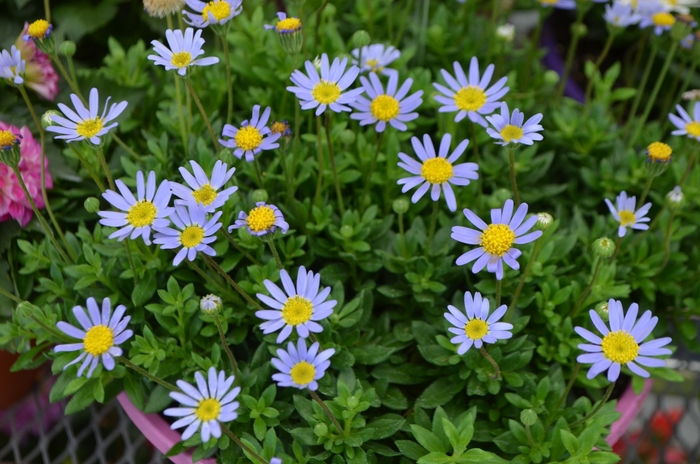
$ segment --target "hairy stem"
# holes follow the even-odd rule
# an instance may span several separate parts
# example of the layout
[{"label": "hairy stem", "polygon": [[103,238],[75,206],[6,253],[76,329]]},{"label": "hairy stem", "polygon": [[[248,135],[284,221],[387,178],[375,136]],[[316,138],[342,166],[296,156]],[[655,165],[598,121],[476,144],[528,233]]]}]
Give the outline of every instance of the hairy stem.
[{"label": "hairy stem", "polygon": [[238,368],[237,363],[233,354],[230,349],[227,341],[226,340],[224,331],[218,314],[214,314],[214,318],[220,337],[221,342],[224,349],[229,359],[230,364],[234,375],[237,380],[238,378]]},{"label": "hairy stem", "polygon": [[309,392],[312,398],[319,404],[331,421],[336,428],[337,432],[340,434],[344,434],[344,429],[342,428],[332,412],[325,403],[318,395],[315,391],[309,389]]},{"label": "hairy stem", "polygon": [[483,345],[479,348],[480,352],[488,362],[492,365],[494,369],[494,373],[490,375],[491,379],[496,380],[500,377],[500,370],[498,365],[495,360],[491,357],[485,349]]},{"label": "hairy stem", "polygon": [[215,134],[210,121],[192,84],[190,79],[187,77],[185,81],[188,91],[195,103],[199,110],[206,125],[213,143],[215,149],[217,153],[221,150],[218,140]]}]

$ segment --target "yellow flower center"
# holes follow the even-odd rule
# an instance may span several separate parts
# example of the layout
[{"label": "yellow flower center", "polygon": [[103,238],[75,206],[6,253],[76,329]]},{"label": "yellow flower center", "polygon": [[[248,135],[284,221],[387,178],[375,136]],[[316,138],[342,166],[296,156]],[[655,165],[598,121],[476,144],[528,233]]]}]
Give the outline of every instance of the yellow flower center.
[{"label": "yellow flower center", "polygon": [[301,28],[302,24],[299,18],[289,17],[282,20],[278,21],[275,26],[277,31],[281,33],[288,33],[295,32]]},{"label": "yellow flower center", "polygon": [[236,134],[234,139],[238,147],[244,150],[253,150],[257,148],[261,144],[263,137],[259,130],[253,126],[247,125],[249,126],[242,127]]},{"label": "yellow flower center", "polygon": [[503,139],[506,143],[510,143],[511,141],[520,139],[523,135],[523,131],[520,127],[508,124],[501,130],[500,134]]},{"label": "yellow flower center", "polygon": [[609,332],[603,339],[601,345],[604,355],[612,361],[621,364],[625,364],[633,360],[638,356],[639,346],[631,334],[623,330],[619,330],[614,332]]},{"label": "yellow flower center", "polygon": [[465,333],[470,339],[474,340],[478,340],[483,338],[488,332],[488,324],[483,320],[477,318],[469,321],[464,327]]},{"label": "yellow flower center", "polygon": [[173,53],[171,60],[172,65],[178,68],[182,68],[188,66],[192,60],[192,57],[190,53],[185,51],[180,51],[182,52]]},{"label": "yellow flower center", "polygon": [[366,60],[366,65],[370,67],[372,71],[381,72],[384,68],[384,66],[380,66],[380,64],[379,60],[375,59],[371,58],[373,59]]},{"label": "yellow flower center", "polygon": [[459,90],[453,97],[456,105],[460,110],[467,111],[478,111],[486,102],[486,96],[484,91],[479,87],[470,85]]},{"label": "yellow flower center", "polygon": [[676,21],[675,17],[671,14],[666,12],[661,12],[654,14],[651,18],[655,25],[665,27],[670,27],[674,25]]},{"label": "yellow flower center", "polygon": [[430,158],[423,163],[421,170],[421,176],[427,180],[430,184],[441,184],[452,178],[453,174],[453,168],[451,163],[444,158],[440,157]]},{"label": "yellow flower center", "polygon": [[310,300],[296,295],[296,296],[288,298],[282,309],[282,317],[287,324],[294,326],[305,323],[311,319],[313,307]]},{"label": "yellow flower center", "polygon": [[84,120],[77,124],[76,128],[76,132],[87,139],[89,139],[97,135],[103,127],[103,122],[99,116],[92,119],[88,119]]},{"label": "yellow flower center", "polygon": [[635,223],[636,219],[634,212],[627,210],[622,210],[618,212],[618,214],[620,218],[620,222],[622,226],[626,226],[631,225]]},{"label": "yellow flower center", "polygon": [[654,142],[648,146],[647,151],[648,156],[650,161],[663,162],[668,162],[671,158],[672,150],[670,146],[664,143],[660,142]]},{"label": "yellow flower center", "polygon": [[0,130],[0,149],[8,150],[14,146],[17,142],[17,136],[9,131],[5,130]]},{"label": "yellow flower center", "polygon": [[398,100],[391,96],[387,95],[379,95],[370,103],[370,111],[373,116],[382,121],[388,121],[396,117],[399,113],[399,104]]},{"label": "yellow flower center", "polygon": [[206,206],[212,203],[216,199],[217,195],[216,190],[209,184],[205,184],[198,189],[193,191],[192,194],[196,202],[200,203]]},{"label": "yellow flower center", "polygon": [[271,134],[274,134],[279,133],[284,135],[284,134],[289,128],[289,124],[286,123],[281,121],[276,121],[270,126]]},{"label": "yellow flower center", "polygon": [[290,374],[291,377],[294,382],[299,385],[304,385],[308,384],[313,381],[316,371],[315,367],[311,364],[304,361],[298,363],[291,369]]},{"label": "yellow flower center", "polygon": [[219,415],[221,409],[221,405],[219,401],[213,398],[208,398],[199,402],[198,406],[195,410],[195,414],[200,420],[204,422],[208,422],[217,419]]},{"label": "yellow flower center", "polygon": [[687,123],[685,127],[687,133],[692,136],[695,137],[700,137],[700,122],[694,121]]},{"label": "yellow flower center", "polygon": [[189,225],[183,230],[180,235],[180,241],[185,248],[191,248],[195,247],[201,243],[204,237],[204,230],[201,226],[197,225]]},{"label": "yellow flower center", "polygon": [[539,0],[539,2],[543,5],[550,6],[556,4],[558,0]]},{"label": "yellow flower center", "polygon": [[28,28],[27,34],[31,37],[36,39],[40,39],[45,37],[49,29],[50,25],[46,20],[40,19],[41,20],[34,21]]},{"label": "yellow flower center", "polygon": [[273,210],[268,206],[263,205],[252,209],[249,214],[247,219],[248,227],[255,232],[259,232],[268,230],[275,224],[275,215]]},{"label": "yellow flower center", "polygon": [[130,207],[126,217],[128,223],[136,228],[148,226],[152,224],[157,214],[157,210],[155,206],[151,201],[141,200]]},{"label": "yellow flower center", "polygon": [[489,254],[501,257],[510,249],[516,237],[514,232],[507,224],[490,224],[480,237],[481,245],[485,250]]},{"label": "yellow flower center", "polygon": [[202,16],[205,21],[209,20],[209,16],[208,13],[212,13],[212,14],[217,21],[220,21],[227,18],[230,14],[231,11],[230,6],[226,1],[213,1],[208,3],[207,3],[202,12]]},{"label": "yellow flower center", "polygon": [[332,82],[320,81],[314,87],[311,93],[314,99],[318,102],[322,104],[329,104],[334,102],[340,97],[341,91],[340,87],[336,83]]},{"label": "yellow flower center", "polygon": [[114,335],[112,330],[108,327],[104,325],[96,325],[88,330],[84,339],[84,347],[86,352],[94,356],[98,356],[101,355],[107,351],[113,346]]}]

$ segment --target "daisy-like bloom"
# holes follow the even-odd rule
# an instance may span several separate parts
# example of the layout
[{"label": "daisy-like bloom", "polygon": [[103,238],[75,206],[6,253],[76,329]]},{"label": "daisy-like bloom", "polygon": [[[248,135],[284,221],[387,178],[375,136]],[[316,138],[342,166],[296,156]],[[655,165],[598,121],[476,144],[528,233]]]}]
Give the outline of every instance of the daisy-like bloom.
[{"label": "daisy-like bloom", "polygon": [[238,218],[233,225],[229,226],[228,232],[245,226],[250,234],[256,236],[262,236],[270,233],[274,233],[278,228],[285,234],[290,227],[284,219],[282,212],[276,206],[262,202],[257,202],[255,207],[247,214],[243,211],[239,212]]},{"label": "daisy-like bloom", "polygon": [[10,130],[0,130],[0,149],[7,151],[11,150],[17,145],[21,143],[22,137],[15,133]]},{"label": "daisy-like bloom", "polygon": [[359,77],[363,88],[371,100],[360,95],[351,106],[360,112],[350,114],[352,119],[359,120],[361,126],[377,123],[376,132],[383,132],[386,127],[387,123],[398,130],[403,131],[407,129],[405,122],[418,118],[418,112],[413,112],[422,102],[422,90],[418,91],[407,97],[406,96],[410,90],[413,80],[409,77],[397,91],[398,81],[398,72],[390,73],[386,93],[376,73],[372,72],[369,76],[369,80],[363,76]]},{"label": "daisy-like bloom", "polygon": [[[44,98],[50,101],[53,101],[58,92],[58,85],[59,77],[52,65],[50,57],[40,49],[32,38],[26,39],[29,30],[43,19],[31,24],[25,23],[24,28],[21,34],[16,39],[14,44],[19,50],[22,58],[25,62],[24,86],[31,89]],[[41,27],[38,31],[34,30],[33,33],[41,34]],[[39,43],[44,39],[39,38]]]},{"label": "daisy-like bloom", "polygon": [[308,389],[314,392],[318,387],[318,380],[322,378],[330,364],[329,358],[335,353],[335,349],[327,349],[319,353],[320,345],[318,342],[313,343],[309,349],[304,338],[298,339],[296,347],[292,342],[288,343],[287,350],[281,349],[277,349],[277,356],[280,358],[272,358],[271,362],[280,372],[272,375],[272,379],[275,380],[280,387],[295,387],[299,389]]},{"label": "daisy-like bloom", "polygon": [[469,209],[462,210],[470,222],[480,229],[480,231],[461,226],[453,226],[451,236],[454,240],[471,245],[480,245],[480,247],[461,255],[456,261],[456,265],[464,265],[476,259],[471,271],[477,273],[486,267],[488,271],[495,273],[498,280],[503,279],[503,261],[515,270],[519,269],[518,257],[523,253],[519,250],[511,246],[515,244],[527,244],[541,237],[543,232],[539,230],[527,233],[539,219],[536,215],[525,220],[528,208],[527,203],[521,203],[513,215],[514,202],[508,198],[502,208],[491,209],[491,219],[492,223],[488,225]]},{"label": "daisy-like bloom", "polygon": [[195,14],[183,9],[184,20],[188,25],[203,28],[212,25],[220,24],[223,25],[242,12],[242,0],[215,0],[208,2],[204,2],[197,0],[185,0],[188,7],[195,11]]},{"label": "daisy-like bloom", "polygon": [[494,139],[502,141],[496,143],[505,146],[511,143],[516,144],[532,145],[536,141],[542,140],[543,136],[537,132],[544,130],[539,123],[543,117],[541,113],[536,114],[523,123],[524,119],[524,114],[518,109],[513,110],[511,115],[507,103],[501,102],[501,114],[494,114],[486,118],[494,128],[487,128],[488,134]]},{"label": "daisy-like bloom", "polygon": [[278,12],[277,16],[279,20],[275,25],[269,25],[267,24],[263,26],[267,30],[275,29],[279,34],[291,34],[297,32],[302,29],[302,24],[300,19],[295,17],[287,17],[287,14],[283,12]]},{"label": "daisy-like bloom", "polygon": [[223,304],[222,299],[218,296],[214,294],[208,294],[200,299],[200,309],[203,313],[208,314],[214,313],[218,312],[221,308]]},{"label": "daisy-like bloom", "polygon": [[234,375],[226,377],[224,370],[218,371],[213,367],[209,367],[207,380],[201,372],[195,372],[196,387],[183,380],[179,380],[175,383],[183,392],[170,392],[169,396],[174,400],[180,403],[182,407],[165,409],[163,415],[180,418],[170,426],[173,430],[187,426],[181,437],[184,442],[200,430],[202,443],[206,443],[211,437],[220,438],[222,433],[220,423],[230,422],[238,418],[237,410],[241,404],[235,400],[241,389],[240,387],[231,388],[234,381]]},{"label": "daisy-like bloom", "polygon": [[149,173],[147,185],[144,181],[144,174],[140,170],[136,175],[137,187],[137,198],[119,178],[115,183],[120,193],[107,189],[102,196],[113,206],[123,212],[101,211],[97,214],[103,218],[98,222],[105,226],[120,228],[109,236],[109,238],[116,238],[120,241],[129,236],[132,240],[141,236],[146,244],[150,245],[150,238],[151,228],[163,228],[169,225],[168,217],[174,209],[168,206],[171,195],[170,186],[168,180],[163,180],[156,190],[156,178],[154,170]]},{"label": "daisy-like bloom", "polygon": [[539,4],[543,7],[553,7],[559,9],[572,10],[576,8],[576,0],[538,0]]},{"label": "daisy-like bloom", "polygon": [[461,65],[457,62],[453,63],[455,77],[445,70],[441,70],[442,75],[449,87],[449,88],[437,83],[433,83],[434,88],[443,94],[434,96],[436,100],[445,106],[440,107],[439,112],[457,112],[454,122],[458,122],[468,116],[471,121],[487,128],[487,124],[482,115],[491,114],[499,105],[498,100],[504,96],[509,90],[505,85],[507,81],[507,77],[500,78],[496,83],[489,87],[495,67],[493,63],[489,65],[482,76],[479,71],[479,66],[477,57],[472,57],[469,69],[469,77],[466,76]]},{"label": "daisy-like bloom", "polygon": [[649,373],[640,366],[655,367],[661,367],[665,365],[665,361],[651,357],[671,354],[670,350],[663,347],[673,341],[668,337],[642,343],[651,333],[658,321],[658,317],[652,317],[652,313],[648,309],[637,321],[638,309],[638,303],[632,303],[625,315],[621,301],[610,299],[608,302],[609,328],[595,310],[589,310],[590,319],[603,337],[597,335],[582,327],[575,327],[575,331],[588,342],[577,346],[586,353],[578,356],[577,361],[586,364],[593,364],[586,375],[589,380],[608,369],[607,377],[612,383],[618,379],[622,365],[626,365],[632,372],[642,377],[649,377]]},{"label": "daisy-like bloom", "polygon": [[130,338],[133,334],[132,330],[126,328],[130,320],[130,316],[123,317],[127,307],[119,304],[112,315],[110,299],[106,297],[102,302],[101,312],[95,299],[91,297],[87,299],[87,314],[81,306],[73,306],[73,314],[83,329],[76,327],[63,321],[58,321],[56,325],[64,334],[83,341],[79,343],[57,345],[54,349],[55,352],[83,351],[76,359],[65,365],[64,369],[83,360],[76,376],[80,377],[89,365],[87,377],[91,377],[100,360],[104,368],[111,371],[115,366],[114,356],[122,356],[122,349],[117,346]]},{"label": "daisy-like bloom", "polygon": [[434,202],[439,200],[441,189],[444,194],[448,206],[451,211],[456,211],[456,199],[451,184],[462,186],[468,185],[470,181],[478,179],[478,165],[472,162],[453,165],[467,148],[470,140],[464,139],[448,157],[451,141],[451,135],[447,132],[442,138],[437,156],[431,138],[427,134],[423,136],[423,145],[417,137],[412,137],[411,141],[415,152],[421,162],[418,162],[404,153],[399,153],[400,160],[397,165],[413,175],[398,180],[396,184],[403,185],[402,194],[419,185],[418,190],[412,195],[412,203],[417,203],[427,191],[431,189],[431,197]]},{"label": "daisy-like bloom", "polygon": [[653,25],[655,35],[659,36],[665,31],[669,31],[676,21],[675,16],[668,12],[664,6],[657,2],[654,6],[650,6],[649,9],[642,9],[643,12],[639,22],[639,27],[642,29]]},{"label": "daisy-like bloom", "polygon": [[144,11],[152,17],[162,18],[168,15],[175,14],[181,11],[185,4],[184,0],[143,0]]},{"label": "daisy-like bloom", "polygon": [[632,5],[623,3],[619,1],[613,1],[612,4],[605,5],[605,12],[603,16],[604,20],[613,27],[624,28],[639,22],[640,18],[634,11]]},{"label": "daisy-like bloom", "polygon": [[239,160],[245,155],[246,162],[253,162],[255,156],[264,150],[271,150],[279,147],[279,143],[274,143],[281,137],[280,133],[272,133],[269,127],[266,126],[270,115],[271,110],[268,106],[260,116],[260,104],[253,107],[252,117],[250,121],[246,120],[241,123],[241,127],[237,128],[229,124],[225,125],[222,132],[222,136],[231,138],[228,140],[218,139],[223,146],[235,149],[233,153]]},{"label": "daisy-like bloom", "polygon": [[670,146],[664,143],[660,142],[652,142],[647,148],[646,153],[648,162],[661,163],[669,163],[672,158],[672,150]]},{"label": "daisy-like bloom", "polygon": [[354,89],[346,91],[354,82],[359,74],[358,66],[352,66],[346,70],[348,59],[335,58],[330,65],[328,55],[324,53],[321,57],[320,75],[311,61],[305,61],[305,68],[308,76],[299,70],[293,72],[290,79],[294,85],[286,88],[300,100],[301,108],[305,110],[316,108],[316,116],[320,115],[329,107],[333,112],[352,111],[348,105],[355,102],[357,98],[364,90],[363,88]]},{"label": "daisy-like bloom", "polygon": [[202,47],[205,42],[201,37],[202,32],[201,28],[195,32],[193,28],[186,28],[184,33],[180,30],[166,30],[166,37],[169,48],[156,40],[151,41],[153,48],[157,55],[148,55],[148,59],[154,61],[154,64],[164,66],[166,70],[170,70],[177,69],[179,76],[185,76],[190,66],[206,66],[216,64],[220,60],[216,57],[196,58],[204,53]]},{"label": "daisy-like bloom", "polygon": [[278,121],[274,121],[270,124],[270,128],[271,134],[280,134],[280,137],[287,138],[291,137],[292,133],[291,126],[289,122],[285,120],[280,120]]},{"label": "daisy-like bloom", "polygon": [[0,78],[4,78],[10,80],[16,85],[21,85],[24,81],[23,77],[25,70],[25,60],[22,59],[19,49],[14,44],[9,52],[3,49],[0,55]]},{"label": "daisy-like bloom", "polygon": [[473,295],[469,292],[465,292],[464,299],[466,314],[452,305],[448,305],[449,312],[444,313],[445,319],[454,326],[447,329],[456,336],[450,340],[454,345],[459,345],[458,354],[463,355],[473,346],[479,350],[485,343],[493,344],[502,339],[507,339],[512,337],[513,325],[509,323],[499,322],[507,310],[507,305],[503,305],[498,308],[489,316],[489,300],[485,298],[478,292]]},{"label": "daisy-like bloom", "polygon": [[351,53],[354,58],[352,62],[353,65],[359,66],[361,72],[365,72],[369,71],[386,75],[396,72],[396,70],[386,67],[401,56],[401,52],[392,46],[386,46],[382,44],[372,44],[358,49],[354,49]]},{"label": "daisy-like bloom", "polygon": [[49,37],[53,28],[53,26],[44,19],[39,19],[28,25],[25,32],[22,37],[25,41],[36,40],[41,40]]},{"label": "daisy-like bloom", "polygon": [[71,94],[71,99],[75,108],[75,112],[62,102],[57,105],[65,117],[54,115],[51,119],[54,124],[46,128],[47,131],[57,133],[54,138],[66,140],[67,143],[86,140],[95,145],[101,144],[100,137],[106,134],[119,123],[108,124],[121,114],[127,105],[127,101],[109,105],[110,96],[107,98],[103,112],[99,116],[99,97],[97,88],[92,88],[89,95],[89,103],[87,109],[76,94]]},{"label": "daisy-like bloom", "polygon": [[690,138],[700,141],[700,102],[695,102],[693,109],[693,118],[691,118],[684,108],[680,105],[676,105],[676,108],[680,117],[672,113],[668,114],[671,121],[677,129],[672,131],[672,135],[686,135]]},{"label": "daisy-like bloom", "polygon": [[199,164],[193,160],[189,160],[194,173],[192,174],[184,167],[179,168],[180,173],[188,185],[187,186],[174,182],[170,182],[170,186],[172,193],[182,199],[175,202],[178,204],[187,204],[193,201],[198,205],[201,205],[207,213],[212,213],[218,208],[224,205],[230,196],[237,191],[237,187],[233,186],[223,190],[219,191],[231,178],[235,172],[235,168],[227,169],[227,164],[217,160],[212,171],[211,180],[206,174]]},{"label": "daisy-like bloom", "polygon": [[265,335],[282,329],[277,338],[276,343],[280,343],[287,339],[295,327],[299,336],[303,338],[308,337],[310,332],[319,333],[323,330],[322,326],[316,322],[326,318],[331,315],[338,301],[333,300],[325,301],[332,288],[326,287],[319,291],[320,279],[320,274],[315,274],[311,271],[307,271],[305,267],[301,266],[298,271],[296,288],[286,269],[280,270],[280,277],[284,288],[284,292],[275,284],[269,280],[264,280],[264,285],[272,296],[272,298],[258,292],[257,297],[267,305],[274,309],[257,311],[256,316],[265,320],[260,326]]},{"label": "daisy-like bloom", "polygon": [[636,196],[628,197],[624,190],[616,198],[617,209],[607,197],[605,201],[614,219],[620,223],[618,230],[618,237],[624,237],[628,228],[639,230],[646,230],[650,227],[645,223],[651,220],[645,216],[653,204],[651,202],[647,203],[635,211],[636,200]]},{"label": "daisy-like bloom", "polygon": [[173,261],[173,265],[177,266],[186,258],[193,262],[199,252],[209,256],[216,256],[215,250],[208,245],[216,240],[215,234],[222,225],[218,220],[223,213],[219,211],[207,220],[205,209],[199,205],[191,203],[187,205],[175,205],[175,212],[168,216],[177,229],[169,227],[155,227],[156,233],[153,241],[163,249],[174,249],[181,247]]}]

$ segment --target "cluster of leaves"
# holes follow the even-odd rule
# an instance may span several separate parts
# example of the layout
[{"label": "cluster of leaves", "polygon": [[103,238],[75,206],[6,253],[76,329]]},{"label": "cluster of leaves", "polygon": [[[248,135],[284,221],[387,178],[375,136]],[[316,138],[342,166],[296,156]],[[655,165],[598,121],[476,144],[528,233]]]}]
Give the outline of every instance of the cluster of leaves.
[{"label": "cluster of leaves", "polygon": [[[229,369],[213,319],[198,312],[199,297],[212,292],[224,298],[223,323],[226,340],[238,360],[242,390],[239,419],[229,426],[265,459],[283,455],[285,462],[386,463],[616,462],[603,438],[617,415],[611,401],[590,421],[575,423],[592,410],[606,382],[579,374],[572,394],[564,394],[578,351],[574,326],[588,324],[585,310],[573,321],[570,313],[589,281],[595,264],[591,243],[600,236],[614,236],[616,230],[603,203],[624,188],[639,195],[645,183],[645,160],[638,150],[625,148],[613,114],[633,93],[613,86],[621,68],[613,67],[596,80],[596,98],[586,119],[579,104],[567,99],[552,104],[555,89],[541,68],[509,44],[499,44],[496,54],[489,53],[489,21],[468,21],[480,6],[469,0],[458,14],[444,1],[431,6],[427,31],[402,13],[395,17],[393,38],[406,28],[395,68],[425,94],[419,117],[405,133],[386,130],[379,150],[373,128],[363,128],[346,116],[333,115],[331,135],[340,185],[349,209],[342,215],[337,210],[330,166],[319,164],[318,150],[328,153],[327,141],[308,111],[297,115],[296,101],[286,89],[290,73],[302,60],[284,54],[274,33],[263,30],[275,13],[258,0],[249,1],[228,34],[235,91],[235,125],[248,118],[253,104],[273,107],[274,118],[291,120],[295,134],[286,150],[260,156],[269,202],[281,207],[292,229],[275,239],[285,268],[294,276],[299,265],[319,272],[338,304],[318,336],[323,347],[337,350],[318,390],[343,428],[338,431],[321,408],[302,391],[275,388],[271,379],[276,334],[262,336],[253,308],[212,271],[206,280],[189,266],[172,267],[172,252],[132,241],[133,273],[124,250],[82,205],[85,197],[100,195],[73,151],[58,142],[47,149],[56,186],[50,197],[77,262],[65,264],[36,227],[21,230],[8,222],[0,224],[0,275],[8,274],[9,290],[32,304],[22,304],[0,327],[0,344],[22,353],[14,369],[31,368],[49,359],[58,378],[50,400],[68,399],[68,414],[125,391],[137,409],[159,413],[171,404],[167,391],[120,365],[108,373],[99,366],[91,378],[76,378],[76,366],[63,370],[76,353],[55,354],[50,349],[57,341],[46,329],[62,319],[74,323],[71,308],[91,296],[127,306],[135,336],[124,345],[126,357],[149,373],[173,382],[209,368]],[[400,150],[409,153],[411,135],[452,133],[454,141],[470,137],[469,160],[479,163],[481,180],[456,190],[457,202],[485,217],[510,197],[507,153],[494,144],[483,129],[438,113],[431,83],[456,59],[464,65],[472,55],[497,57],[497,75],[507,75],[512,90],[505,100],[529,114],[544,112],[545,141],[518,152],[515,166],[521,196],[533,211],[548,211],[556,218],[545,233],[515,309],[513,338],[487,349],[502,370],[499,379],[477,349],[458,356],[442,315],[448,303],[460,307],[464,291],[479,291],[492,299],[497,289],[492,274],[474,274],[453,264],[465,248],[449,238],[452,226],[469,224],[441,204],[431,242],[431,202],[427,197],[397,214],[392,208],[403,174],[396,164]],[[99,86],[101,93],[130,101],[118,129],[137,157],[108,141],[105,148],[113,175],[133,187],[136,171],[155,171],[158,178],[180,181],[177,169],[193,158],[208,172],[219,158],[236,167],[238,191],[222,209],[224,226],[232,223],[240,210],[252,208],[256,176],[254,166],[232,157],[230,151],[212,154],[204,122],[195,109],[188,114],[188,140],[181,140],[174,76],[152,66],[144,43],[154,34],[143,30],[139,41],[110,37],[104,63],[79,71],[81,87]],[[684,184],[688,206],[678,211],[661,210],[664,195],[682,177],[692,144],[673,138],[674,161],[651,189],[652,215],[661,214],[656,230],[625,239],[615,263],[604,265],[581,306],[588,308],[611,297],[637,303],[660,317],[659,330],[697,350],[697,327],[690,318],[698,313],[700,294],[696,281],[700,249],[689,237],[697,233],[699,185],[697,169]],[[305,7],[305,60],[325,51],[332,57],[346,54],[355,46],[347,40],[359,27],[369,29],[376,41],[388,42],[388,3],[375,0],[330,3],[313,15],[322,2],[309,0]],[[220,265],[250,294],[265,293],[264,280],[279,281],[279,272],[265,244],[242,229],[235,235],[239,250],[220,236],[213,245]],[[225,119],[226,82],[223,65],[199,69],[191,78],[218,133]],[[241,463],[251,459],[226,437],[203,444],[197,434],[170,452],[196,446],[196,459],[218,454],[222,462]],[[506,270],[502,301],[509,305],[523,271]],[[0,100],[13,123],[28,122],[19,101]],[[661,138],[661,124],[653,121],[643,135],[645,143]],[[91,149],[78,148],[96,173],[102,170]],[[667,369],[653,369],[653,375],[677,381],[678,374]],[[100,18],[107,18],[115,2],[98,2]],[[206,53],[222,55],[208,31]],[[522,247],[521,267],[531,259],[533,245]],[[377,151],[377,167],[372,179],[365,176]],[[165,24],[152,22],[159,39]],[[359,196],[367,182],[370,202]],[[525,67],[533,67],[525,89]]]}]

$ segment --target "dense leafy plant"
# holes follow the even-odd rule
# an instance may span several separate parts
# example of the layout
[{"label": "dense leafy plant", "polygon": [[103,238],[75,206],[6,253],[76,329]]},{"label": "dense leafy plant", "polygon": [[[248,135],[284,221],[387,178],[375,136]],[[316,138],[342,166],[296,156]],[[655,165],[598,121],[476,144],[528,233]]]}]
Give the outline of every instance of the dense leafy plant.
[{"label": "dense leafy plant", "polygon": [[[695,283],[700,257],[693,235],[697,236],[698,171],[692,169],[700,146],[694,137],[669,136],[666,116],[647,122],[668,68],[655,78],[651,96],[619,82],[638,69],[614,63],[601,74],[601,61],[586,64],[591,96],[582,104],[560,95],[564,87],[536,61],[542,52],[528,39],[515,46],[502,23],[510,6],[420,1],[414,15],[412,2],[294,2],[288,7],[305,26],[282,33],[263,26],[275,22],[273,8],[258,0],[249,0],[231,21],[204,29],[204,57],[219,57],[219,64],[187,69],[185,80],[149,60],[148,38],[164,42],[165,21],[147,20],[152,27],[130,44],[110,36],[102,64],[73,70],[71,43],[59,39],[64,34],[75,41],[109,23],[115,3],[99,2],[94,18],[82,7],[63,5],[55,10],[58,27],[44,46],[68,84],[56,99],[68,105],[70,93],[86,97],[90,88],[128,104],[100,143],[51,141],[29,118],[20,96],[27,96],[3,84],[3,119],[39,131],[56,186],[49,192],[54,218],[20,228],[13,221],[0,223],[1,305],[11,309],[0,329],[0,344],[21,354],[15,369],[31,368],[50,360],[57,378],[50,400],[68,399],[67,414],[126,392],[134,406],[150,414],[174,406],[171,390],[212,368],[234,374],[240,408],[221,438],[195,433],[172,449],[172,454],[194,446],[195,459],[216,455],[221,462],[312,462],[527,463],[531,462],[610,463],[619,460],[604,439],[616,418],[613,385],[601,375],[589,379],[576,361],[582,340],[574,326],[594,328],[587,310],[593,307],[607,321],[608,300],[634,301],[660,318],[655,332],[697,350],[698,287]],[[239,187],[220,208],[211,255],[173,265],[174,252],[140,239],[110,240],[116,228],[100,225],[98,213],[112,210],[102,193],[119,178],[129,190],[138,187],[140,173],[184,184],[181,168],[191,171],[193,159],[210,176],[220,160],[237,169],[226,185]],[[307,72],[315,56],[342,57],[367,44],[394,43],[402,53],[390,66],[424,100],[405,131],[389,126],[381,133],[343,113],[318,116],[301,108],[287,86],[295,68]],[[331,287],[327,300],[337,302],[314,332],[322,349],[334,350],[316,393],[275,385],[271,360],[287,348],[275,332],[263,335],[256,312],[268,307],[256,294],[271,295],[270,282],[280,283],[282,268],[295,279],[300,266],[320,275],[320,287]],[[457,60],[467,71],[472,56],[496,64],[494,76],[506,77],[510,91],[500,99],[529,116],[542,112],[543,140],[522,148],[501,147],[481,125],[441,111],[435,86]],[[472,248],[452,239],[455,227],[473,227],[460,210],[466,207],[488,223],[489,210],[504,208],[513,198],[539,212],[537,227],[544,235],[522,246],[519,271],[506,266],[502,280],[454,262]],[[427,196],[413,203],[400,194],[400,153],[417,156],[410,137],[430,134],[437,149],[444,134],[451,134],[452,147],[469,138],[465,159],[478,164],[478,180],[453,187],[457,210]],[[56,343],[76,343],[59,322],[80,323],[75,308],[92,298],[126,306],[129,336],[113,366],[96,362],[87,375],[75,352],[54,352]],[[462,352],[444,316],[450,304],[462,311],[466,291],[490,299],[492,312],[503,302],[512,338]],[[271,107],[274,120],[291,122],[280,131],[279,148],[255,154],[255,163],[218,144],[226,125],[243,128],[255,105]],[[630,231],[617,240],[619,223],[604,204],[624,190],[652,200],[650,231]],[[225,231],[260,203],[276,205],[289,226],[258,238],[245,227]],[[650,64],[659,48],[670,46],[668,64],[689,27],[679,24],[651,41]],[[673,151],[673,160],[650,160],[642,148],[663,139]],[[581,34],[584,14],[594,5],[581,1],[571,50]],[[612,36],[637,44],[641,33],[614,29]],[[677,381],[678,374],[663,367],[648,368],[653,376]],[[683,55],[682,65],[696,69],[698,45]],[[17,149],[13,138],[1,160],[10,167]],[[687,80],[660,96],[672,103]],[[665,194],[681,183],[685,200]],[[638,96],[625,127],[627,101]],[[640,392],[644,380],[634,375],[631,384]],[[56,114],[45,117],[55,130]],[[640,101],[649,108],[636,115]]]}]

